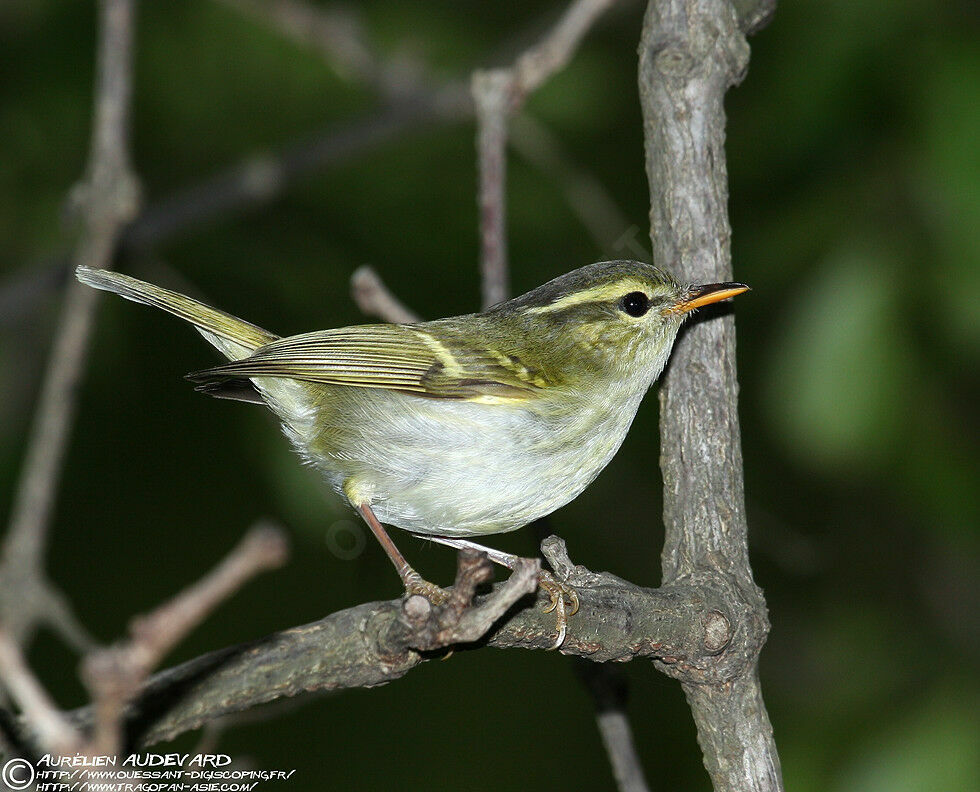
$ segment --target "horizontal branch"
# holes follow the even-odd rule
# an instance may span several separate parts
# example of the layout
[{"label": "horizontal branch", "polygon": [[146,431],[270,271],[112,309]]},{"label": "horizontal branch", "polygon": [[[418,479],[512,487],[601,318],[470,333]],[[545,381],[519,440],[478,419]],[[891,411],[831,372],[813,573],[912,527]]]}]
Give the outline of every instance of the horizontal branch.
[{"label": "horizontal branch", "polygon": [[437,92],[416,97],[409,101],[391,102],[365,117],[331,127],[321,135],[286,147],[270,155],[254,157],[232,166],[151,206],[127,229],[121,241],[123,250],[141,250],[168,240],[175,235],[219,217],[269,203],[298,181],[428,123],[462,120],[470,115],[469,98],[462,87],[452,84]]},{"label": "horizontal branch", "polygon": [[[462,614],[487,613],[481,609],[510,598],[507,611],[486,636],[474,641],[454,631],[447,640],[433,640],[433,631],[419,628],[419,597],[367,603],[331,614],[315,622],[273,634],[253,642],[216,651],[152,676],[126,716],[129,745],[149,745],[170,739],[222,717],[279,699],[312,692],[376,686],[393,681],[433,656],[439,646],[453,646],[458,651],[482,646],[547,650],[554,645],[555,617],[542,611],[548,597],[539,591],[536,601],[513,587],[516,573],[508,581],[494,586],[490,594],[478,596]],[[666,674],[721,684],[741,673],[749,631],[731,630],[741,617],[734,611],[739,593],[691,580],[659,589],[643,588],[607,573],[595,573],[569,562],[560,539],[549,537],[541,548],[559,576],[576,589],[581,610],[569,619],[567,635],[560,652],[598,662],[621,662],[648,657]],[[13,744],[32,746],[35,738],[29,733],[7,734]],[[71,714],[76,723],[89,724],[93,715],[87,707]],[[459,625],[479,620],[466,615]]]}]

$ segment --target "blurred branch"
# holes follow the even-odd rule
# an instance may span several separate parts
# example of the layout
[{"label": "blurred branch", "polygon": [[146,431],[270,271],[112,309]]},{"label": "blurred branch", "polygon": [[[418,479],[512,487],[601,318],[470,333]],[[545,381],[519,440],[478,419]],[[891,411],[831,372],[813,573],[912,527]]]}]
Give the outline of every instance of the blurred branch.
[{"label": "blurred branch", "polygon": [[326,8],[292,0],[220,0],[223,4],[231,6],[273,26],[296,41],[314,48],[330,62],[341,76],[353,78],[360,82],[375,84],[381,83],[377,60],[364,41],[363,32],[355,15],[346,8]]},{"label": "blurred branch", "polygon": [[[126,747],[125,722],[127,705],[140,690],[152,670],[174,646],[249,579],[260,572],[282,566],[287,556],[286,540],[281,530],[259,525],[252,529],[218,566],[196,583],[149,615],[132,619],[129,639],[109,647],[91,650],[82,661],[82,676],[92,696],[89,721],[83,724],[59,711],[25,663],[19,648],[7,634],[0,630],[0,682],[21,709],[21,719],[31,733],[31,744],[25,752],[96,756],[116,755]],[[25,748],[18,737],[8,734],[10,745]]]},{"label": "blurred branch", "polygon": [[387,322],[400,323],[414,323],[420,320],[419,316],[409,309],[388,289],[374,269],[368,266],[363,266],[352,272],[351,279],[352,298],[361,311],[369,316],[375,316]]},{"label": "blurred branch", "polygon": [[128,641],[86,655],[82,668],[83,677],[93,697],[94,727],[88,752],[94,755],[116,755],[125,746],[124,723],[126,705],[139,691],[148,676],[170,650],[248,580],[260,572],[281,567],[288,555],[288,546],[283,531],[267,526],[258,526],[251,529],[221,563],[199,581],[151,613],[131,620]]},{"label": "blurred branch", "polygon": [[567,204],[591,237],[598,250],[605,251],[615,247],[616,242],[630,224],[626,216],[618,206],[607,188],[591,173],[575,162],[563,151],[561,142],[546,126],[528,114],[519,114],[511,121],[510,140],[515,151],[531,165],[551,177],[563,191]]},{"label": "blurred branch", "polygon": [[625,711],[621,708],[597,709],[597,723],[606,753],[609,758],[614,778],[620,792],[647,792],[648,788],[636,748],[630,723]]},{"label": "blurred branch", "polygon": [[[783,789],[779,761],[757,675],[757,660],[769,629],[764,597],[754,582],[748,556],[743,473],[737,406],[734,321],[731,314],[691,325],[675,345],[670,366],[660,390],[665,539],[662,561],[665,586],[682,581],[725,589],[736,606],[728,615],[730,630],[745,637],[743,667],[724,685],[706,684],[696,677],[680,676],[698,731],[698,739],[716,792]],[[744,22],[729,0],[705,0],[694,5],[682,0],[650,0],[641,38],[639,81],[643,113],[647,173],[651,191],[650,228],[654,262],[673,271],[682,282],[704,283],[732,280],[727,211],[724,93],[744,77],[750,52],[740,25]]]},{"label": "blurred branch", "polygon": [[555,25],[540,41],[517,58],[513,66],[507,70],[511,79],[511,106],[508,111],[513,113],[522,105],[527,96],[568,63],[582,39],[595,22],[616,0],[575,0]]},{"label": "blurred branch", "polygon": [[382,95],[391,100],[403,100],[412,95],[426,92],[421,83],[429,77],[422,63],[408,58],[380,58],[368,43],[359,18],[350,8],[339,6],[319,6],[303,0],[219,0],[224,3],[248,14],[274,28],[294,41],[314,49],[343,78],[373,87]]},{"label": "blurred branch", "polygon": [[[97,298],[92,290],[73,282],[68,290],[48,363],[6,534],[0,562],[0,620],[11,640],[20,645],[29,639],[39,623],[47,623],[77,648],[91,643],[62,596],[45,577],[43,560],[49,524],[75,411],[77,386],[84,368]],[[135,215],[138,203],[138,185],[130,168],[127,142],[132,75],[133,5],[131,0],[101,0],[99,7],[99,38],[94,123],[87,176],[71,196],[82,214],[84,225],[75,255],[76,263],[94,267],[109,267],[120,230]]]},{"label": "blurred branch", "polygon": [[[415,597],[363,604],[253,642],[207,654],[152,677],[127,711],[127,732],[133,744],[148,745],[172,738],[221,717],[287,696],[317,691],[376,686],[397,679],[432,656],[432,649],[455,645],[463,651],[472,643],[500,648],[549,649],[554,645],[554,617],[542,610],[549,597],[541,592],[523,607],[512,606],[524,593],[536,592],[536,576],[515,580],[516,573],[505,583],[494,586],[491,594],[474,598],[469,629],[447,628],[445,609],[459,605],[433,607]],[[598,663],[647,658],[666,674],[722,686],[741,673],[747,649],[746,636],[725,630],[735,604],[724,590],[681,582],[658,589],[643,588],[607,573],[594,573],[571,562],[560,539],[549,536],[541,550],[559,577],[575,588],[581,603],[579,612],[569,620],[567,636],[559,651]],[[14,744],[36,745],[31,723],[22,723],[8,736]],[[456,588],[467,575],[482,575],[470,561],[461,558]],[[91,707],[72,713],[73,722],[83,725],[93,722]],[[466,601],[478,579],[474,578],[464,585],[459,602]],[[503,613],[482,639],[473,637]]]},{"label": "blurred branch", "polygon": [[463,119],[469,115],[468,99],[462,91],[450,85],[435,93],[409,102],[397,102],[385,106],[376,114],[327,130],[319,137],[287,147],[272,155],[252,158],[232,166],[153,205],[132,224],[123,237],[121,244],[124,250],[142,249],[166,240],[178,233],[218,217],[271,202],[301,178],[332,166],[426,123]]},{"label": "blurred branch", "polygon": [[80,749],[82,742],[81,737],[72,724],[57,707],[26,664],[19,645],[4,631],[0,631],[0,677],[3,687],[20,709],[23,718],[35,731],[40,746],[62,755],[73,754]]},{"label": "blurred branch", "polygon": [[507,124],[509,117],[519,110],[528,95],[568,62],[587,31],[614,0],[575,0],[554,26],[535,44],[518,57],[510,67],[475,71],[471,83],[478,127],[477,140],[479,182],[478,201],[480,210],[482,299],[484,308],[506,299],[509,293],[506,234],[506,164]]},{"label": "blurred branch", "polygon": [[[314,44],[327,63],[339,72],[376,88],[386,97],[380,108],[363,118],[332,127],[308,140],[295,142],[265,156],[251,157],[149,206],[123,233],[117,244],[121,252],[139,252],[214,219],[272,202],[297,181],[427,124],[460,121],[472,117],[475,110],[469,87],[462,81],[433,79],[422,62],[380,58],[364,41],[357,18],[348,10],[325,9],[292,0],[287,3],[261,3],[250,0],[221,0],[227,4],[274,23],[278,30],[307,46]],[[529,120],[521,119],[515,130],[517,149],[562,184],[571,206],[599,243],[598,227],[608,225],[615,212],[610,213],[610,202],[596,196],[592,203],[593,217],[586,217],[588,192],[600,184],[593,176],[554,155],[542,157],[538,140],[548,132],[538,120],[532,133]],[[0,287],[0,324],[14,323],[39,299],[69,281],[70,259],[58,257],[8,277]],[[541,78],[541,67],[524,66],[522,73],[535,75],[532,84]],[[581,20],[571,30],[562,27],[564,40],[577,30]],[[609,195],[602,187],[595,194]],[[312,18],[310,25],[298,23]],[[552,62],[553,54],[543,60]]]},{"label": "blurred branch", "polygon": [[595,704],[597,724],[619,792],[647,792],[648,788],[636,748],[630,723],[626,713],[627,683],[621,668],[610,664],[594,664],[580,660],[575,664],[578,675],[591,695]]}]

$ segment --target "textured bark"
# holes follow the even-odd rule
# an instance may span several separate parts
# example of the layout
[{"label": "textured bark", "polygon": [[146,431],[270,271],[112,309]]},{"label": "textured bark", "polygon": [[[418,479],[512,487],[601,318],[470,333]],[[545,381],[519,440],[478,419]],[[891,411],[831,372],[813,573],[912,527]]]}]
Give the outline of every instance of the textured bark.
[{"label": "textured bark", "polygon": [[[555,641],[555,616],[544,612],[545,595],[524,598],[512,606],[485,636],[477,641],[452,631],[444,635],[438,609],[420,615],[418,597],[360,605],[250,643],[213,652],[153,676],[126,713],[128,742],[132,745],[152,745],[225,716],[277,699],[311,692],[375,686],[396,680],[422,662],[442,655],[439,647],[453,646],[458,652],[477,647],[549,649]],[[733,602],[725,591],[708,581],[706,586],[682,583],[657,589],[642,588],[607,573],[595,573],[569,563],[561,541],[551,536],[542,547],[555,569],[577,590],[581,609],[570,621],[561,653],[598,662],[620,662],[646,657],[668,675],[722,685],[740,671],[750,635],[731,630]],[[40,752],[32,722],[0,723],[10,743],[27,753]],[[508,586],[519,596],[512,577],[456,614],[462,626],[491,602],[505,597]],[[72,713],[74,723],[87,726],[92,720],[90,707]]]},{"label": "textured bark", "polygon": [[[689,326],[677,343],[661,391],[661,464],[664,476],[666,541],[662,557],[664,586],[686,583],[717,591],[730,602],[731,631],[740,638],[725,655],[733,673],[720,683],[679,674],[697,726],[705,763],[716,790],[781,790],[780,764],[757,676],[757,658],[769,628],[762,591],[755,585],[749,564],[737,398],[734,319],[724,308]],[[727,176],[724,153],[724,92],[743,78],[750,55],[744,34],[761,26],[772,12],[772,3],[734,5],[727,0],[652,0],[647,9],[640,49],[640,86],[648,179],[651,186],[651,236],[655,263],[670,269],[683,281],[702,283],[732,280],[727,214]]]}]

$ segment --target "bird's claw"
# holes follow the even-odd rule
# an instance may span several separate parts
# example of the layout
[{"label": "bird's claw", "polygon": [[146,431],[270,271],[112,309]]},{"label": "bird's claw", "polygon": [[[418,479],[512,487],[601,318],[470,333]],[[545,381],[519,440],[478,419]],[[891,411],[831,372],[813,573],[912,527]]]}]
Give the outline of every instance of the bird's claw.
[{"label": "bird's claw", "polygon": [[556,579],[550,572],[540,571],[538,581],[539,587],[547,593],[550,600],[549,605],[544,608],[544,613],[555,612],[557,636],[555,642],[549,649],[553,650],[558,649],[564,642],[567,632],[567,618],[578,611],[580,603],[579,598],[575,590],[565,583]]},{"label": "bird's claw", "polygon": [[446,604],[449,600],[451,596],[451,592],[439,586],[424,579],[417,573],[413,571],[405,578],[405,584],[406,596],[418,595],[423,597],[433,605],[438,606]]}]

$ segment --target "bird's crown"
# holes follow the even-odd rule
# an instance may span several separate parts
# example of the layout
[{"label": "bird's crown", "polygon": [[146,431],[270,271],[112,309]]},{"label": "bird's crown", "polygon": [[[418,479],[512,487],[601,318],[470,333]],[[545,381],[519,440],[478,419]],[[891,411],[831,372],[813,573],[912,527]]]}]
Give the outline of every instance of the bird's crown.
[{"label": "bird's crown", "polygon": [[614,309],[618,307],[638,312],[644,302],[643,313],[658,304],[665,306],[679,295],[681,288],[671,274],[650,264],[634,261],[620,260],[601,262],[585,266],[560,276],[514,299],[494,306],[489,312],[511,310],[527,315],[552,316],[593,313],[595,309]]}]

